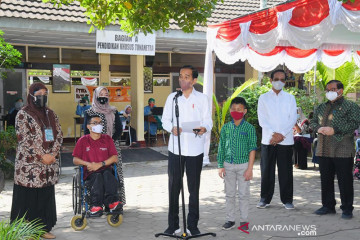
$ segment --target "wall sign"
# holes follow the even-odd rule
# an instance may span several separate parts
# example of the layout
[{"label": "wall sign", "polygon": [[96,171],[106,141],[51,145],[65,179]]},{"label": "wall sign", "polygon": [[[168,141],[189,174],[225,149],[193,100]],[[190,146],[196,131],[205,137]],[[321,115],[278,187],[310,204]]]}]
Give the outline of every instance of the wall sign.
[{"label": "wall sign", "polygon": [[98,30],[96,33],[96,53],[120,54],[129,55],[148,55],[155,56],[155,46],[156,34],[146,34],[140,33],[131,37],[127,33],[120,31],[107,31],[103,30],[103,31]]}]

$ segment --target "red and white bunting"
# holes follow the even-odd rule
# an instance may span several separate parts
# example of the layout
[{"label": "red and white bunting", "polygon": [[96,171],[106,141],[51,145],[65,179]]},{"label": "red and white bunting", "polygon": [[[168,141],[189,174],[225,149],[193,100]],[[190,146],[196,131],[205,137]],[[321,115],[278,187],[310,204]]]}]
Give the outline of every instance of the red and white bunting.
[{"label": "red and white bunting", "polygon": [[[292,71],[298,73],[303,73],[309,70],[319,61],[332,68],[337,68],[347,61],[351,61],[351,56],[358,59],[359,54],[353,54],[360,50],[360,45],[331,44],[325,42],[336,25],[343,24],[350,32],[360,32],[360,0],[356,0],[352,2],[343,3],[336,0],[297,0],[292,2],[282,4],[274,7],[219,24],[209,26],[207,34],[208,50],[214,51],[221,61],[227,64],[232,64],[240,60],[243,61],[248,60],[251,66],[262,72],[267,72],[272,70],[280,64],[284,64]],[[359,59],[355,61],[360,66]]]}]

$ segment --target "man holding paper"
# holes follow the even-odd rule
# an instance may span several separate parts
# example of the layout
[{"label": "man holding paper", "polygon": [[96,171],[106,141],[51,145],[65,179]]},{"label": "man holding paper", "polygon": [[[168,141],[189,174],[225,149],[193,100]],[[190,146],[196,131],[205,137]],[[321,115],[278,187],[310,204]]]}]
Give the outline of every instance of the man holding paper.
[{"label": "man holding paper", "polygon": [[[182,177],[184,172],[180,173],[179,163],[178,135],[180,135],[181,158],[182,170],[186,167],[187,182],[189,193],[189,211],[187,219],[187,225],[191,235],[201,234],[198,228],[199,212],[199,198],[200,178],[202,167],[205,139],[202,135],[206,132],[211,131],[212,125],[212,118],[207,96],[195,90],[192,86],[197,82],[198,72],[192,65],[187,65],[180,68],[179,83],[181,88],[182,94],[172,93],[168,96],[164,109],[162,119],[163,127],[166,131],[171,132],[168,149],[169,150],[168,169],[169,183],[168,181],[169,191],[169,203],[168,226],[164,233],[171,234],[180,233],[181,231],[179,224],[179,197]],[[177,98],[179,110],[179,133],[177,130],[177,125],[175,111],[175,98]]]}]

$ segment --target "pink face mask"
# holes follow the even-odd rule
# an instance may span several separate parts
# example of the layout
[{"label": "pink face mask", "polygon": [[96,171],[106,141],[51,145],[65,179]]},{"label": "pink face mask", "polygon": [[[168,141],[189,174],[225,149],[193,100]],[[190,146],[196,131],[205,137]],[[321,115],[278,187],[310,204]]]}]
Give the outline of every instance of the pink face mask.
[{"label": "pink face mask", "polygon": [[155,104],[153,103],[149,103],[150,108],[153,108]]},{"label": "pink face mask", "polygon": [[180,86],[183,91],[190,89],[192,86],[191,87],[191,82],[184,81],[180,81]]},{"label": "pink face mask", "polygon": [[244,117],[244,113],[242,112],[232,111],[234,112],[230,112],[231,115],[234,120],[239,120],[243,118]]}]

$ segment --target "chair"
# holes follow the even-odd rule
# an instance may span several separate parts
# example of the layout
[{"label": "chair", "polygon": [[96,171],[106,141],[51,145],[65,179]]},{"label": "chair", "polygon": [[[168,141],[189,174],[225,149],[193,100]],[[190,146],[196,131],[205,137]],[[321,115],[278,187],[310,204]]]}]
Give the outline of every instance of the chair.
[{"label": "chair", "polygon": [[[167,133],[166,130],[164,130],[162,126],[161,117],[159,116],[158,115],[156,119],[157,121],[157,132],[161,131],[162,132],[163,140],[164,144],[166,144],[165,132],[166,133]],[[157,140],[157,133],[156,135],[156,142]]]},{"label": "chair", "polygon": [[120,119],[123,124],[126,123],[127,129],[123,128],[122,134],[119,139],[120,143],[122,143],[124,142],[126,146],[126,143],[129,139],[129,146],[131,146],[132,142],[130,129],[130,116],[127,120],[121,113],[120,115]]}]

